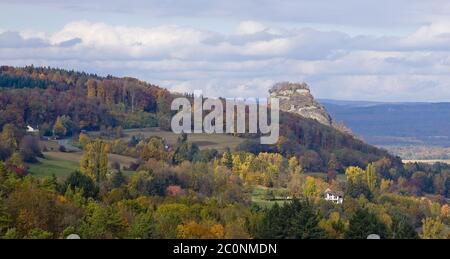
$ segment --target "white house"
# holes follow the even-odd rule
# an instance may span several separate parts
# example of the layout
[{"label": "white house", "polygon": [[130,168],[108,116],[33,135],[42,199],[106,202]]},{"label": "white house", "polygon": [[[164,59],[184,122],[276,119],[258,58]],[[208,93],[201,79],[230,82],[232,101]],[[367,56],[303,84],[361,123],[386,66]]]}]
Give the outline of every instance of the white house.
[{"label": "white house", "polygon": [[27,127],[26,132],[29,133],[35,133],[39,132],[39,129],[36,128],[36,129],[32,127],[29,125],[27,125]]},{"label": "white house", "polygon": [[324,199],[328,201],[331,201],[337,204],[342,204],[343,202],[343,192],[339,191],[334,191],[329,188],[325,190],[324,195]]}]

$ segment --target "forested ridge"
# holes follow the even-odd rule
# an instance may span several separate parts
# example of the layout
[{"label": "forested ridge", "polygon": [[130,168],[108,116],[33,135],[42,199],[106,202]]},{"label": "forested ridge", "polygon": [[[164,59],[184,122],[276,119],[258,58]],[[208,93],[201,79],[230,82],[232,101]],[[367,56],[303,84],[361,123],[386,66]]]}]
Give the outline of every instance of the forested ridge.
[{"label": "forested ridge", "polygon": [[[334,238],[363,239],[374,232],[383,238],[412,239],[448,238],[450,218],[450,165],[403,164],[400,159],[350,136],[312,120],[288,113],[281,113],[280,140],[274,145],[260,145],[258,137],[246,134],[238,135],[245,140],[234,149],[220,151],[213,148],[202,148],[190,141],[187,134],[180,134],[175,143],[169,144],[165,136],[144,135],[145,131],[126,131],[132,129],[156,126],[164,130],[170,129],[170,102],[176,95],[162,88],[131,78],[102,77],[95,75],[57,69],[28,67],[21,68],[1,67],[0,82],[0,238],[64,238],[74,233],[86,238],[291,238],[301,239]],[[344,202],[338,203],[324,199],[331,192],[341,196]],[[79,154],[75,166],[64,159],[56,160],[51,156],[68,157]],[[51,176],[34,173],[30,168],[42,167],[52,171]],[[59,140],[63,140],[81,151],[68,150]],[[132,162],[126,163],[111,159],[113,155]],[[38,132],[26,132],[27,125],[38,128]],[[71,167],[68,175],[61,175],[61,168]],[[43,167],[49,162],[53,163],[51,167]]]},{"label": "forested ridge", "polygon": [[[109,128],[133,128],[158,126],[164,129],[170,129],[170,122],[171,116],[170,103],[175,96],[165,89],[131,78],[117,78],[112,76],[102,77],[96,75],[58,69],[34,67],[33,66],[18,68],[2,66],[0,70],[0,101],[0,127],[6,124],[12,124],[21,129],[28,125],[35,127],[40,127],[41,131],[50,134],[53,127],[58,118],[63,118],[68,134],[76,133],[82,130],[98,130],[102,127]],[[310,162],[305,166],[312,170],[319,170],[325,168],[332,154],[336,155],[344,166],[355,164],[363,166],[390,154],[368,145],[351,136],[322,125],[313,120],[303,118],[297,115],[283,112],[281,118],[280,140],[277,146],[263,147],[251,140],[253,136],[245,136],[250,138],[246,145],[242,145],[241,149],[256,153],[260,151],[278,151],[285,155],[305,155]]]}]

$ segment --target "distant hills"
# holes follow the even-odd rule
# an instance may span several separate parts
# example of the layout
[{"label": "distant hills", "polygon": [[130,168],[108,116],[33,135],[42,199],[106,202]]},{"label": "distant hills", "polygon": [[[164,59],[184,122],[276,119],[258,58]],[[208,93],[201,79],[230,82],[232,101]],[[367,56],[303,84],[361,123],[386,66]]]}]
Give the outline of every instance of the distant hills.
[{"label": "distant hills", "polygon": [[354,132],[354,134],[361,137],[370,144],[381,146],[406,146],[410,145],[417,146],[429,146],[450,147],[450,103],[387,103],[377,102],[325,100],[320,101],[336,121],[342,122]]}]

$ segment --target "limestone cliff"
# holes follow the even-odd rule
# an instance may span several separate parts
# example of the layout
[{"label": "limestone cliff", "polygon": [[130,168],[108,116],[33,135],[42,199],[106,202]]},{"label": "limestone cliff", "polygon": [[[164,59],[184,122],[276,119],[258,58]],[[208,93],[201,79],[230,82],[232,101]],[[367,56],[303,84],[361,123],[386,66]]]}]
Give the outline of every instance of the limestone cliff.
[{"label": "limestone cliff", "polygon": [[314,98],[310,91],[309,86],[305,83],[298,83],[282,82],[274,85],[269,91],[271,97],[279,98],[280,102],[280,110],[298,114],[306,118],[314,119],[315,120],[322,124],[333,127],[343,132],[350,133],[350,130],[340,123],[336,123],[323,106],[318,102]]}]

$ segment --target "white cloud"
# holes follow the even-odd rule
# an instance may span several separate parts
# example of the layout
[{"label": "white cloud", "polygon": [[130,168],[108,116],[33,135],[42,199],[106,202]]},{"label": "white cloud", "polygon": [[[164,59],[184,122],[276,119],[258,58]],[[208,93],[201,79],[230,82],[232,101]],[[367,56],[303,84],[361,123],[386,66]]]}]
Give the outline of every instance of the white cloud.
[{"label": "white cloud", "polygon": [[238,26],[236,30],[237,35],[254,34],[260,32],[261,32],[267,29],[267,27],[260,23],[253,21],[242,21]]},{"label": "white cloud", "polygon": [[345,33],[336,31],[322,31],[305,28],[274,28],[252,21],[244,21],[237,26],[235,33],[225,34],[215,31],[207,31],[185,26],[160,26],[148,27],[114,26],[109,24],[81,21],[69,23],[56,33],[45,33],[32,31],[0,33],[0,59],[2,64],[17,65],[46,65],[82,70],[95,73],[134,76],[179,91],[202,89],[207,95],[231,97],[236,96],[242,97],[265,96],[269,87],[277,81],[305,81],[310,84],[314,93],[325,98],[382,100],[445,100],[450,98],[450,36],[450,28],[442,22],[422,26],[412,33],[403,37],[380,37],[365,35],[352,37]]}]

